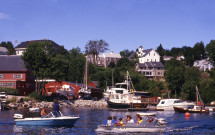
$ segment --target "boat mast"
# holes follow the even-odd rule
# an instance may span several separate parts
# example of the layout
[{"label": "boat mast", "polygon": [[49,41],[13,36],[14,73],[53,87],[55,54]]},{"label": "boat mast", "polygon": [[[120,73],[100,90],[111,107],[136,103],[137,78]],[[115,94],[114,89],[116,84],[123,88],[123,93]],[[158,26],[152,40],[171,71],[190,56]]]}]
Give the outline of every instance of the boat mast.
[{"label": "boat mast", "polygon": [[86,55],[86,60],[85,73],[85,78],[86,82],[85,86],[86,84],[86,90],[88,88],[87,85],[87,64],[88,66],[87,61],[87,57]]},{"label": "boat mast", "polygon": [[197,104],[198,106],[198,87],[196,85],[196,94]]},{"label": "boat mast", "polygon": [[128,89],[129,82],[128,84],[128,76],[129,74],[127,70],[127,90],[131,91]]}]

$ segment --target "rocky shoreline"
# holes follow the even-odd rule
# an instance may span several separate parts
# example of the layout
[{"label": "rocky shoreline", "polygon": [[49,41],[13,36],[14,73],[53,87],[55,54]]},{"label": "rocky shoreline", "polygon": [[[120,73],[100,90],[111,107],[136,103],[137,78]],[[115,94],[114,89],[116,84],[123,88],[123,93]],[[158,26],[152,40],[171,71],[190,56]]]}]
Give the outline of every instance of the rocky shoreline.
[{"label": "rocky shoreline", "polygon": [[[70,101],[64,100],[66,101],[59,101],[59,103],[62,108],[67,107],[65,108],[72,107],[85,107],[95,109],[107,109],[108,107],[107,102],[105,101],[100,101],[84,100],[80,100]],[[21,103],[15,102],[17,103],[10,103],[6,105],[6,108],[9,109],[18,109],[35,108],[43,108],[45,106],[49,107],[47,108],[52,108],[53,106],[53,102],[44,102],[46,101],[39,102],[34,100],[32,101],[25,101]]]}]

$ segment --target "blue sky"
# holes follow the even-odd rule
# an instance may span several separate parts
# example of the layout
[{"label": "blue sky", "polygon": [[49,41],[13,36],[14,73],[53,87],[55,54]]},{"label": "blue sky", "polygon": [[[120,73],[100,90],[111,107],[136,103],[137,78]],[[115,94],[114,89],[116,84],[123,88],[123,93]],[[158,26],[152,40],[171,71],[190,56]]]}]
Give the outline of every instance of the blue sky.
[{"label": "blue sky", "polygon": [[64,45],[66,49],[70,50],[74,47],[80,47],[82,51],[89,40],[95,40],[104,39],[109,45],[110,50],[117,52],[119,52],[125,49],[134,50],[141,45],[146,49],[153,48],[155,49],[161,43],[165,49],[170,49],[176,47],[189,46],[193,47],[196,42],[202,41],[206,44],[210,42],[210,40],[215,39],[215,0],[0,0],[0,41],[11,41],[14,43],[17,39],[18,44],[23,41],[45,39],[50,39],[61,45]]}]

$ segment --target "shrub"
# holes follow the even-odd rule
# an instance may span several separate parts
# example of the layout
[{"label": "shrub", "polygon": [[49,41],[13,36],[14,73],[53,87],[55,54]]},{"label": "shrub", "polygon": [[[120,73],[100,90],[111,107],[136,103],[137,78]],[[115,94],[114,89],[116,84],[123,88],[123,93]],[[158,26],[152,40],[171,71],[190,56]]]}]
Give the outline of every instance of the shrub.
[{"label": "shrub", "polygon": [[5,92],[9,95],[18,95],[19,91],[16,89],[10,88],[0,87],[0,92]]},{"label": "shrub", "polygon": [[14,103],[16,102],[17,98],[15,97],[13,97],[9,99],[8,98],[7,102]]},{"label": "shrub", "polygon": [[29,97],[33,98],[40,101],[47,101],[47,100],[46,96],[38,94],[35,90],[34,93],[33,91],[30,95],[29,93]]}]

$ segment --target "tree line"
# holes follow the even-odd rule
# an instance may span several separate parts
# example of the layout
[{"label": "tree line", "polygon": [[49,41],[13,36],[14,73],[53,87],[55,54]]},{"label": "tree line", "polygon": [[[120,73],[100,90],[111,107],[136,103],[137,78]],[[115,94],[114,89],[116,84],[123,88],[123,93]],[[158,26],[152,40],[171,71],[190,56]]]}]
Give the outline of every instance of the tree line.
[{"label": "tree line", "polygon": [[58,81],[68,81],[80,83],[83,83],[85,65],[86,59],[85,55],[93,55],[93,63],[88,63],[89,77],[88,81],[98,81],[98,87],[104,89],[108,86],[112,86],[112,82],[116,83],[124,81],[125,76],[127,71],[130,73],[135,89],[141,91],[147,91],[152,93],[152,96],[161,96],[161,90],[171,90],[171,96],[188,100],[194,101],[196,96],[195,95],[195,87],[198,86],[201,95],[203,100],[208,103],[215,100],[214,91],[215,93],[215,70],[213,69],[210,71],[204,72],[200,72],[198,68],[192,67],[194,61],[197,60],[204,59],[208,57],[213,63],[215,59],[215,40],[213,40],[205,46],[203,42],[198,42],[192,47],[184,46],[181,48],[164,49],[161,44],[157,47],[156,51],[160,54],[162,61],[162,56],[166,55],[175,57],[180,55],[184,55],[185,59],[182,61],[177,61],[176,58],[171,59],[170,61],[164,62],[166,72],[165,75],[165,81],[157,81],[148,79],[142,74],[136,72],[134,68],[139,59],[127,59],[131,54],[136,51],[126,49],[120,52],[122,58],[116,63],[111,62],[107,68],[95,66],[95,62],[98,55],[102,52],[108,51],[109,47],[108,43],[103,40],[98,40],[96,41],[90,41],[86,44],[84,52],[78,47],[67,50],[62,46],[56,50],[47,42],[31,43],[22,57],[24,61],[27,68],[35,78],[42,79],[52,78]]}]

